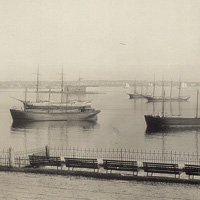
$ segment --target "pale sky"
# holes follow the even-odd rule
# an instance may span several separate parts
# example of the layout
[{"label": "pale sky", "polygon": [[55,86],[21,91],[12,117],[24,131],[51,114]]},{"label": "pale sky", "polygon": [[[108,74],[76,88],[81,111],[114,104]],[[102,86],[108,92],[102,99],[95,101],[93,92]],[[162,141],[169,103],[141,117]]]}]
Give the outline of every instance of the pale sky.
[{"label": "pale sky", "polygon": [[34,74],[37,70],[38,64],[40,71],[42,80],[58,80],[62,65],[65,73],[65,80],[77,80],[80,72],[83,79],[90,80],[100,80],[104,79],[121,80],[152,80],[155,72],[157,79],[161,80],[164,73],[164,79],[169,79],[178,80],[181,72],[182,79],[187,81],[200,80],[200,0],[0,0],[0,81],[15,80],[35,80]]}]

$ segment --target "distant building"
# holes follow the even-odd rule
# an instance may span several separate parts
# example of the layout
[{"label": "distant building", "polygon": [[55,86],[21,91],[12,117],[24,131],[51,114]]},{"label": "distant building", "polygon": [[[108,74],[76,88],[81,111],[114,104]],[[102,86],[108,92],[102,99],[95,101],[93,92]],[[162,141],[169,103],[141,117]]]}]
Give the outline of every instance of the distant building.
[{"label": "distant building", "polygon": [[78,86],[66,85],[64,88],[64,92],[71,93],[86,93],[86,86]]}]

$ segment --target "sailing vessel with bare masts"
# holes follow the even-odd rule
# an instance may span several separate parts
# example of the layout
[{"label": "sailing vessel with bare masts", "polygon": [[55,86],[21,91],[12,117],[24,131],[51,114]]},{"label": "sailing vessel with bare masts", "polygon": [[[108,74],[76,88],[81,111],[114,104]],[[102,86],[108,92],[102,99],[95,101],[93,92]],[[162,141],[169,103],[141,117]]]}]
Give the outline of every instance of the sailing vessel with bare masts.
[{"label": "sailing vessel with bare masts", "polygon": [[197,91],[197,98],[196,113],[196,117],[178,116],[166,116],[164,110],[164,102],[163,100],[162,107],[162,111],[161,115],[144,115],[148,131],[152,131],[163,130],[168,128],[179,127],[200,127],[200,119],[198,115],[198,101],[199,91]]},{"label": "sailing vessel with bare masts", "polygon": [[[148,95],[141,95],[144,97],[149,101],[147,102],[163,102],[161,101],[170,102],[177,102],[188,101],[190,97],[188,96],[181,96],[181,81],[179,81],[179,93],[178,97],[172,97],[172,82],[171,80],[170,96],[166,97],[168,96],[162,97],[164,96],[155,96],[155,75],[154,77],[153,90],[153,94],[152,96]],[[163,95],[164,85],[164,81],[162,81],[162,93]]]},{"label": "sailing vessel with bare masts", "polygon": [[68,97],[66,92],[66,102],[63,101],[64,94],[63,87],[63,76],[62,76],[61,97],[61,102],[55,103],[51,103],[50,100],[51,91],[49,89],[49,101],[46,102],[42,101],[40,103],[38,93],[39,93],[38,86],[38,81],[39,71],[37,74],[36,101],[37,102],[32,102],[26,101],[26,97],[25,101],[21,101],[24,105],[24,109],[10,109],[10,112],[14,122],[17,121],[58,121],[79,120],[97,120],[97,114],[100,113],[100,110],[96,110],[91,108],[84,105],[78,106],[76,104],[76,107],[72,109],[71,104],[69,107]]},{"label": "sailing vessel with bare masts", "polygon": [[[79,101],[74,100],[70,100],[64,101],[64,93],[65,95],[64,88],[64,81],[63,74],[63,70],[62,68],[61,79],[61,90],[59,91],[55,91],[53,92],[49,87],[49,91],[43,92],[45,91],[39,91],[39,70],[37,71],[37,75],[36,94],[36,101],[34,102],[29,100],[28,102],[27,99],[27,88],[25,91],[25,100],[16,99],[24,104],[24,108],[27,109],[65,109],[67,105],[67,109],[69,110],[83,108],[91,108],[91,101],[83,101],[77,100]],[[59,102],[52,102],[51,99],[51,95],[52,93],[57,93],[61,94],[61,101]],[[39,93],[49,93],[49,99],[45,101],[39,99]],[[66,96],[68,95],[67,93]],[[15,99],[17,98],[13,98]]]}]

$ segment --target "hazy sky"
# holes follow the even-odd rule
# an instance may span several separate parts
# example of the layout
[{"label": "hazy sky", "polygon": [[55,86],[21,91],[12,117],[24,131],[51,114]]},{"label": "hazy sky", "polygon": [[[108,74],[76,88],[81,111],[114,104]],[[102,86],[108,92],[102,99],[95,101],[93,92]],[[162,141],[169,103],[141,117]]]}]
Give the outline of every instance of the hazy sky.
[{"label": "hazy sky", "polygon": [[39,66],[42,80],[58,80],[62,65],[65,73],[65,80],[77,80],[80,72],[83,79],[127,79],[152,80],[155,72],[157,79],[161,79],[163,73],[165,79],[178,79],[180,71],[184,80],[200,80],[200,0],[0,0],[0,81],[11,80],[35,80],[34,74]]}]

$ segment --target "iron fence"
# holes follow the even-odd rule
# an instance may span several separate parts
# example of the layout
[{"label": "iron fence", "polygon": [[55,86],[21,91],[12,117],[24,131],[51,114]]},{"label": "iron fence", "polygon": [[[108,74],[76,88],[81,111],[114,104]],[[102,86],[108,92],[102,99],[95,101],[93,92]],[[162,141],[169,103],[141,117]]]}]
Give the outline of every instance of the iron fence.
[{"label": "iron fence", "polygon": [[[139,166],[142,166],[143,162],[166,163],[170,163],[179,164],[179,167],[184,167],[185,164],[189,164],[200,165],[200,155],[197,153],[174,152],[152,151],[137,150],[127,149],[105,149],[83,148],[85,149],[71,147],[67,148],[61,147],[44,147],[44,148],[28,150],[29,151],[20,151],[14,152],[14,167],[22,167],[26,166],[30,164],[28,155],[44,155],[57,156],[62,158],[66,157],[81,158],[97,158],[99,163],[103,162],[103,159],[124,160],[133,161],[137,161]],[[9,150],[5,151],[0,151],[0,166],[9,166]]]},{"label": "iron fence", "polygon": [[9,166],[9,151],[8,150],[4,151],[5,150],[1,151],[0,152],[0,166]]},{"label": "iron fence", "polygon": [[83,149],[77,148],[63,148],[57,147],[51,148],[50,146],[50,155],[54,156],[67,157],[72,157],[77,158],[75,157],[84,158],[90,158],[105,159],[124,160],[133,161],[137,161],[139,166],[142,166],[143,161],[144,162],[165,163],[173,163],[178,164],[183,167],[185,163],[186,164],[189,164],[200,165],[200,155],[198,154],[193,153],[177,152],[173,152],[154,151],[123,149],[95,149],[87,148]]}]

